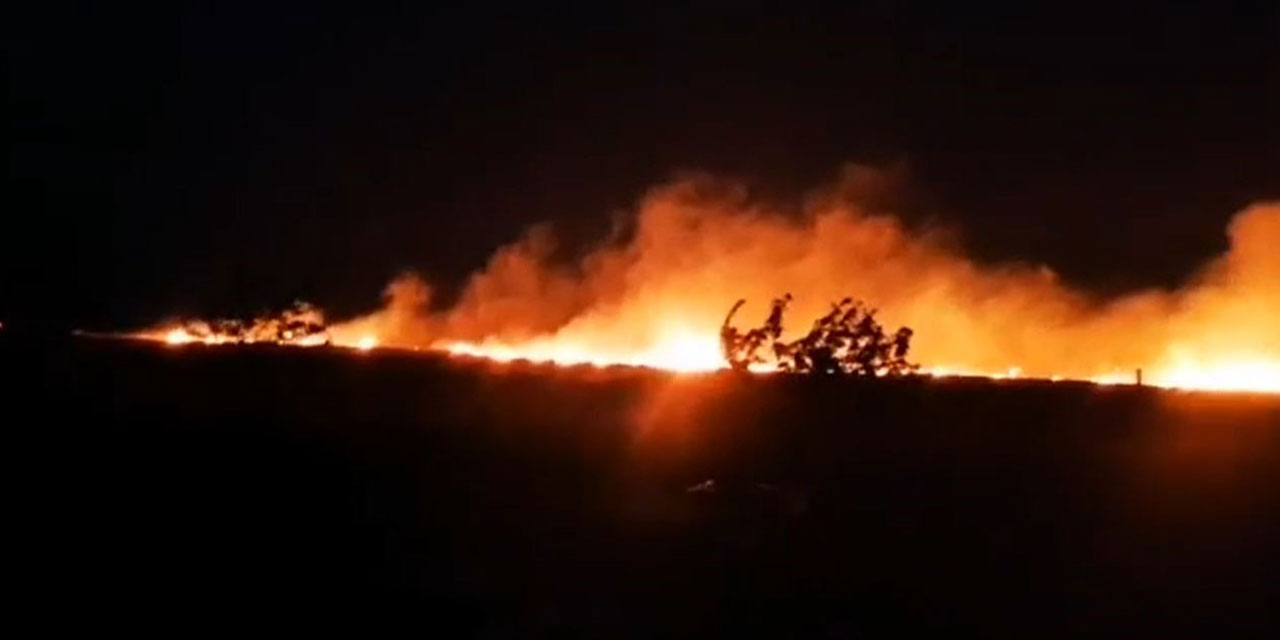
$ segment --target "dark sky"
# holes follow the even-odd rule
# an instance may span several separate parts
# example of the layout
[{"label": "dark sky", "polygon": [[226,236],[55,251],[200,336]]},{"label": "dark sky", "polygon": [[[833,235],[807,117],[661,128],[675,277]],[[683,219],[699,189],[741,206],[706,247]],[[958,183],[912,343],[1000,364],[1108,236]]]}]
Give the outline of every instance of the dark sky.
[{"label": "dark sky", "polygon": [[671,5],[465,3],[462,9],[368,3],[175,2],[153,4],[50,2],[4,11],[6,177],[0,315],[80,326],[131,326],[171,313],[244,313],[303,297],[343,311],[371,307],[383,282],[407,267],[452,287],[531,222],[555,220],[570,238],[591,237],[649,186],[682,170],[700,169],[748,180],[765,197],[795,196],[832,178],[844,161],[908,166],[914,206],[962,229],[973,253],[985,259],[1047,261],[1072,282],[1103,291],[1175,282],[1224,246],[1222,229],[1233,212],[1252,200],[1280,197],[1280,22],[1276,8],[1217,2],[1140,6],[870,2],[835,8],[798,2]]}]

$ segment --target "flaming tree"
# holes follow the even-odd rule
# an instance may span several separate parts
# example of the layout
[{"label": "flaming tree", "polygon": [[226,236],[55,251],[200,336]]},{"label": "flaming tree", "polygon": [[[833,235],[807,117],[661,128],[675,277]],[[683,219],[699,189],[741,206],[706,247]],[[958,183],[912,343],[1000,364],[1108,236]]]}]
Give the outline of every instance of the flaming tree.
[{"label": "flaming tree", "polygon": [[[741,299],[731,308],[721,328],[721,346],[725,359],[733,370],[746,371],[754,365],[773,366],[784,372],[853,375],[863,377],[903,376],[915,372],[919,367],[907,360],[913,331],[905,326],[889,335],[875,318],[876,310],[848,297],[835,304],[827,314],[817,319],[808,333],[796,340],[788,342],[781,340],[783,315],[792,298],[789,293],[772,301],[769,314],[763,326],[743,332],[732,325],[732,318],[746,301]],[[768,343],[772,361],[760,353]]]}]

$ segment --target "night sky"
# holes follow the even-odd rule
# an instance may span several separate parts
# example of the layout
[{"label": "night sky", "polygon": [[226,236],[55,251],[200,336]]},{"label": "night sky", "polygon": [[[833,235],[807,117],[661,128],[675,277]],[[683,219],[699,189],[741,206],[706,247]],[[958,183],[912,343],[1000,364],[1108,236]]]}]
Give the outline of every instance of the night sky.
[{"label": "night sky", "polygon": [[6,97],[5,213],[0,238],[0,318],[61,327],[129,328],[175,313],[240,314],[305,298],[342,313],[373,308],[383,283],[404,269],[418,270],[447,291],[533,222],[553,220],[572,246],[604,234],[615,212],[633,205],[646,188],[685,170],[701,170],[744,180],[763,198],[793,199],[833,179],[846,161],[900,167],[910,176],[904,215],[958,227],[970,252],[983,259],[1044,261],[1074,284],[1102,292],[1176,283],[1225,246],[1223,231],[1231,215],[1250,201],[1280,196],[1280,10],[1221,2],[1141,6],[918,4],[883,1],[838,8],[778,2],[748,9],[740,2],[645,6],[464,3],[463,8],[312,2],[45,3],[7,11],[3,20]]}]

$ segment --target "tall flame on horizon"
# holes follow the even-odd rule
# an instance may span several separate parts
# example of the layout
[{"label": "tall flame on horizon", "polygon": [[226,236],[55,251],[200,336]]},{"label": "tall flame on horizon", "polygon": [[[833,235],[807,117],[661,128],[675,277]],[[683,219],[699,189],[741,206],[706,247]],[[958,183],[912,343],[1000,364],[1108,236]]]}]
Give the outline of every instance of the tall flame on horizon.
[{"label": "tall flame on horizon", "polygon": [[1140,367],[1150,384],[1193,388],[1280,391],[1280,203],[1258,203],[1237,214],[1228,228],[1230,248],[1177,290],[1150,289],[1103,299],[1065,285],[1047,266],[1016,264],[983,265],[967,257],[944,231],[910,229],[898,217],[865,204],[885,179],[884,173],[853,166],[836,186],[811,198],[801,212],[783,212],[749,198],[741,187],[704,177],[681,180],[651,190],[637,206],[633,233],[603,244],[571,264],[554,260],[554,237],[542,226],[493,254],[487,266],[471,276],[456,304],[446,309],[432,308],[430,285],[411,274],[389,284],[384,309],[327,328],[335,344],[357,345],[374,337],[381,344],[424,347],[501,359],[521,358],[565,363],[632,364],[687,371],[722,367],[718,336],[725,313],[739,297],[750,301],[738,318],[763,317],[768,301],[786,291],[794,295],[787,328],[800,332],[833,301],[852,294],[878,308],[884,324],[914,328],[913,358],[934,373],[1129,381]]}]

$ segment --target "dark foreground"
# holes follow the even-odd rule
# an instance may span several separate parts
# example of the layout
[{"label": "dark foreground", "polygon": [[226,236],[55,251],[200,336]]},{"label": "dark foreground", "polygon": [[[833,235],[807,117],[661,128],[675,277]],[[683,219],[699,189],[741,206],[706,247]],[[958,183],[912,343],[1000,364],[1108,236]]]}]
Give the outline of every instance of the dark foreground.
[{"label": "dark foreground", "polygon": [[1263,635],[1278,623],[1273,584],[1280,576],[1280,398],[1172,393],[1128,388],[963,382],[862,385],[836,380],[762,379],[494,366],[396,354],[264,349],[181,349],[88,340],[45,347],[33,372],[10,340],[4,366],[36,383],[46,413],[10,425],[52,434],[54,455],[26,483],[37,495],[38,565],[27,588],[52,608],[46,624],[146,627],[175,632],[231,624],[415,629],[447,636],[589,635],[593,636],[724,635],[751,632],[789,637],[902,636],[917,630],[964,637]]}]

